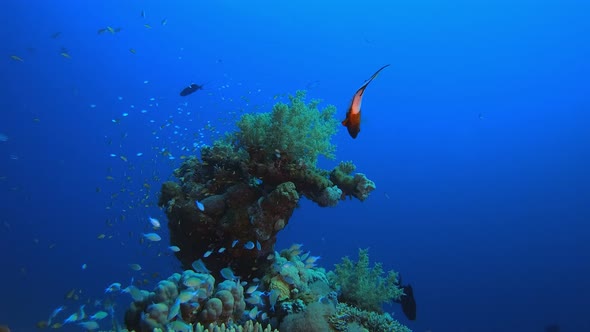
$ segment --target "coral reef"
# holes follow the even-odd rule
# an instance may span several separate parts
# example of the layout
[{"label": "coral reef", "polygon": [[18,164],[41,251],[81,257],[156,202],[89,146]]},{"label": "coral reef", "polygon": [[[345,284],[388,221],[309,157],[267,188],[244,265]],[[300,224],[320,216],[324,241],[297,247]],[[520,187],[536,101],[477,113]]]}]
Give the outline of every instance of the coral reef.
[{"label": "coral reef", "polygon": [[411,332],[413,331],[395,320],[387,313],[379,313],[371,311],[362,310],[345,303],[339,303],[336,308],[336,313],[329,317],[329,321],[332,328],[337,331],[352,331],[389,332]]},{"label": "coral reef", "polygon": [[380,314],[382,302],[398,298],[403,293],[396,286],[396,274],[392,272],[383,279],[381,264],[369,269],[367,252],[360,250],[358,264],[346,258],[330,274],[316,265],[317,257],[301,251],[301,245],[294,245],[279,252],[275,248],[277,234],[286,227],[302,196],[324,207],[332,207],[348,197],[364,201],[376,187],[363,173],[354,173],[356,167],[351,161],[343,162],[330,171],[316,167],[319,155],[334,158],[335,147],[330,141],[339,123],[332,117],[336,109],[331,105],[319,111],[319,101],[305,102],[305,93],[299,91],[286,103],[276,103],[271,113],[245,114],[238,123],[238,131],[202,148],[200,158],[187,158],[174,173],[178,182],[164,182],[158,204],[166,211],[171,244],[182,249],[174,253],[185,270],[159,282],[153,291],[141,290],[132,285],[125,289],[134,299],[124,318],[129,330],[144,331],[172,330],[177,331],[267,331],[277,327],[282,331],[342,331],[349,329],[376,331],[392,331],[400,325],[389,316]]},{"label": "coral reef", "polygon": [[252,320],[247,320],[244,324],[240,325],[235,325],[227,327],[225,324],[218,325],[216,324],[209,324],[208,326],[204,326],[199,323],[195,326],[195,332],[278,332],[278,330],[274,329],[268,324],[266,326],[262,324],[257,322],[253,322]]},{"label": "coral reef", "polygon": [[153,292],[141,291],[146,295],[138,297],[132,294],[134,301],[125,316],[125,322],[128,328],[138,331],[152,331],[156,329],[162,329],[171,328],[171,325],[181,321],[187,324],[192,324],[198,322],[208,324],[228,324],[233,321],[241,320],[246,305],[242,285],[229,279],[215,285],[215,278],[208,274],[198,273],[191,270],[186,270],[181,274],[177,273],[158,283]]},{"label": "coral reef", "polygon": [[201,149],[201,160],[194,158],[186,159],[174,173],[179,182],[167,182],[162,185],[159,205],[166,210],[171,244],[182,248],[175,255],[187,270],[195,260],[202,259],[218,279],[217,271],[229,266],[242,278],[260,277],[269,266],[268,255],[273,253],[277,235],[288,223],[302,195],[323,207],[334,206],[347,196],[365,200],[376,185],[361,173],[353,174],[354,166],[351,162],[342,163],[331,172],[316,167],[318,155],[333,157],[335,146],[329,142],[339,123],[332,117],[336,109],[331,105],[320,111],[316,100],[305,104],[305,93],[298,91],[295,96],[291,96],[289,104],[277,103],[271,113],[245,114],[238,123],[239,131]]},{"label": "coral reef", "polygon": [[357,262],[351,261],[348,257],[344,257],[341,263],[335,265],[335,271],[328,274],[329,279],[331,283],[340,293],[339,300],[355,306],[361,309],[370,311],[381,312],[383,303],[395,300],[399,300],[403,294],[403,290],[399,286],[398,276],[396,272],[390,270],[384,277],[384,273],[381,263],[376,263],[371,269],[369,266],[369,260],[368,249],[359,249],[359,257]]},{"label": "coral reef", "polygon": [[323,155],[333,160],[336,148],[330,141],[331,137],[335,134],[339,123],[334,117],[336,109],[332,104],[322,110],[318,110],[319,100],[313,100],[309,103],[305,104],[305,91],[297,91],[295,95],[289,97],[290,104],[280,102],[274,105],[271,113],[245,114],[237,124],[239,128],[238,138],[242,144],[252,149],[261,150],[272,162],[272,156],[276,154],[283,154],[294,160],[312,167],[316,164],[318,156]]},{"label": "coral reef", "polygon": [[[366,296],[374,300],[379,297],[375,292],[382,291],[387,283],[380,279],[382,272],[379,264],[369,270],[367,250],[360,250],[359,263],[343,263],[336,266],[337,272],[326,273],[324,269],[315,265],[318,258],[301,252],[301,245],[295,244],[289,248],[269,255],[270,266],[260,280],[234,281],[233,274],[223,273],[228,279],[218,283],[211,274],[187,270],[181,274],[177,273],[159,282],[152,292],[141,290],[132,285],[123,290],[131,295],[134,300],[124,317],[128,330],[143,331],[268,331],[277,328],[281,331],[378,331],[411,332],[408,328],[400,324],[389,315],[378,310],[366,310],[361,308],[357,297],[360,291],[364,291]],[[342,287],[346,282],[336,285],[333,280],[339,276],[347,275],[346,281],[352,283],[353,278],[367,278],[368,284],[383,283],[374,289]],[[349,262],[348,258],[344,258],[344,262]]]}]

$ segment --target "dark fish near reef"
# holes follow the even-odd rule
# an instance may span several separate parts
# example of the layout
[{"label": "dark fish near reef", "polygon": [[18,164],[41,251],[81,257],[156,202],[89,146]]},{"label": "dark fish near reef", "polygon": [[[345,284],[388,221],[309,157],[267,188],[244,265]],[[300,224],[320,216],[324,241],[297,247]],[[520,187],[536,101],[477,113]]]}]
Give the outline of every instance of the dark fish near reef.
[{"label": "dark fish near reef", "polygon": [[375,78],[376,78],[380,71],[389,66],[389,64],[382,67],[369,78],[357,91],[353,97],[351,104],[348,111],[347,111],[345,120],[342,121],[342,125],[347,127],[349,133],[352,138],[355,139],[360,131],[361,113],[361,109],[362,97],[365,90],[369,83]]},{"label": "dark fish near reef", "polygon": [[402,310],[407,318],[410,320],[416,320],[416,300],[415,302],[412,286],[408,284],[407,286],[402,286],[405,295],[401,297],[400,301],[402,308]]},{"label": "dark fish near reef", "polygon": [[413,289],[411,285],[402,285],[401,276],[399,278],[399,287],[403,289],[404,294],[397,302],[401,304],[402,310],[407,318],[410,320],[416,320],[416,303],[413,292]]},{"label": "dark fish near reef", "polygon": [[185,88],[180,92],[180,96],[187,96],[197,91],[202,89],[203,87],[204,86],[200,85],[192,83],[191,85]]}]

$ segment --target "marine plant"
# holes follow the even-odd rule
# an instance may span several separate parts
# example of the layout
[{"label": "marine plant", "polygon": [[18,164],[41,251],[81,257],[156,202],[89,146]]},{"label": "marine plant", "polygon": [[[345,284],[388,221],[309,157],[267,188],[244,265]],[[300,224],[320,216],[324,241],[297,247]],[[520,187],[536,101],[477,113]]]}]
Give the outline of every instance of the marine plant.
[{"label": "marine plant", "polygon": [[238,136],[240,143],[249,149],[262,149],[269,156],[274,156],[275,154],[286,155],[290,160],[303,162],[308,166],[315,166],[319,155],[332,159],[335,158],[335,145],[331,143],[331,137],[337,132],[338,122],[334,117],[336,110],[335,106],[329,105],[321,110],[318,107],[320,100],[312,100],[306,104],[305,99],[306,95],[305,91],[298,90],[294,96],[289,96],[289,104],[277,102],[270,113],[251,113],[243,115],[237,124],[239,129]]},{"label": "marine plant", "polygon": [[400,323],[387,313],[379,313],[371,311],[362,310],[356,307],[343,303],[338,303],[336,307],[336,313],[329,317],[329,322],[332,328],[337,331],[345,331],[349,332],[354,331],[372,331],[407,332],[412,332],[412,330]]},{"label": "marine plant", "polygon": [[382,312],[382,303],[389,302],[400,299],[404,292],[399,286],[398,276],[396,272],[390,270],[386,275],[381,263],[375,263],[371,269],[369,261],[368,249],[359,249],[358,261],[354,262],[347,257],[342,258],[342,263],[335,265],[335,270],[329,274],[330,281],[335,288],[339,290],[339,301],[347,303],[363,310],[378,312]]}]

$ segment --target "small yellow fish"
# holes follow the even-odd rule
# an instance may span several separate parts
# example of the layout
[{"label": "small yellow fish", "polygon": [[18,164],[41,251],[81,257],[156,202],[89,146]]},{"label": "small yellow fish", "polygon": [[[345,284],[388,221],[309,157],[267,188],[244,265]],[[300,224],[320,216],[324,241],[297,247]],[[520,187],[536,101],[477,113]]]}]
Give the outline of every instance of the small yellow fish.
[{"label": "small yellow fish", "polygon": [[12,58],[10,59],[12,59],[19,62],[24,62],[24,61],[21,57],[14,55],[9,56]]},{"label": "small yellow fish", "polygon": [[48,325],[47,326],[48,322],[46,321],[40,321],[36,323],[36,327],[39,328],[46,328]]},{"label": "small yellow fish", "polygon": [[129,51],[130,53],[135,54],[136,54],[136,50],[134,48],[130,48]]},{"label": "small yellow fish", "polygon": [[110,181],[114,180],[114,177],[110,176],[106,176],[106,179]]},{"label": "small yellow fish", "polygon": [[115,29],[111,28],[113,27],[108,26],[107,25],[106,30],[112,34],[116,33],[115,32]]},{"label": "small yellow fish", "polygon": [[129,266],[132,270],[136,271],[140,271],[142,269],[141,265],[134,263],[133,264],[129,264]]},{"label": "small yellow fish", "polygon": [[152,27],[152,26],[148,24],[144,24],[144,27],[148,29],[151,29]]},{"label": "small yellow fish", "polygon": [[121,155],[120,158],[125,162],[129,161],[128,160],[126,156]]},{"label": "small yellow fish", "polygon": [[65,52],[61,52],[60,55],[65,58],[70,59],[71,59],[71,57],[69,53]]},{"label": "small yellow fish", "polygon": [[76,291],[76,289],[74,288],[72,289],[66,293],[65,298],[65,299],[69,299],[73,298],[74,295]]},{"label": "small yellow fish", "polygon": [[52,330],[53,329],[57,329],[62,327],[64,325],[61,323],[55,323],[51,325]]},{"label": "small yellow fish", "polygon": [[103,239],[107,236],[104,234],[99,234],[97,237],[97,239]]}]

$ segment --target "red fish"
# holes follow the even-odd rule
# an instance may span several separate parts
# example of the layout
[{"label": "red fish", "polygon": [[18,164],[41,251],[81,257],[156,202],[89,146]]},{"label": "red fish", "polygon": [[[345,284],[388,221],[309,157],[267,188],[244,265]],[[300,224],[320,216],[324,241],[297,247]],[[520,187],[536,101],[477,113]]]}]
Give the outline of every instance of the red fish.
[{"label": "red fish", "polygon": [[346,127],[350,135],[354,140],[357,136],[360,131],[361,113],[361,109],[362,97],[365,90],[369,83],[375,78],[376,78],[380,71],[389,66],[389,64],[382,67],[377,71],[358,89],[353,98],[350,106],[346,114],[346,118],[342,121],[342,125]]}]

